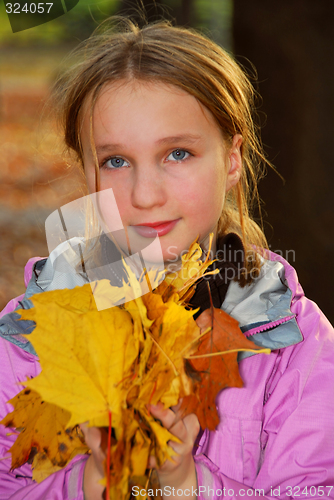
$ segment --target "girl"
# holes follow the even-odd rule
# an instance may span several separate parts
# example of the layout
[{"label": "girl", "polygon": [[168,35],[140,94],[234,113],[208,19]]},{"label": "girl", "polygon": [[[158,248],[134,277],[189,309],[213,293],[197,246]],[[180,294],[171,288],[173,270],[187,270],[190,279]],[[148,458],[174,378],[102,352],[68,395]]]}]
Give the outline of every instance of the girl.
[{"label": "girl", "polygon": [[[216,398],[220,422],[214,432],[200,431],[197,419],[193,414],[179,420],[178,407],[166,409],[159,405],[150,408],[151,413],[182,442],[170,442],[176,453],[175,462],[168,461],[157,471],[164,497],[212,499],[222,497],[256,496],[260,498],[334,498],[334,438],[332,419],[334,412],[334,338],[331,326],[314,303],[305,298],[294,270],[284,259],[268,251],[263,233],[250,217],[249,208],[257,196],[257,183],[264,158],[253,123],[253,90],[245,74],[225,51],[198,33],[161,22],[140,29],[128,20],[122,20],[118,27],[104,30],[84,46],[85,59],[59,82],[57,93],[67,147],[76,154],[84,170],[89,193],[112,189],[122,221],[128,232],[150,241],[153,234],[159,236],[165,267],[178,265],[180,257],[198,235],[202,246],[206,251],[210,232],[215,232],[215,250],[220,273],[210,279],[214,305],[223,309],[238,320],[244,334],[258,344],[273,349],[269,356],[262,354],[240,356],[239,367],[245,387],[225,389]],[[99,428],[84,428],[87,443],[92,451],[90,456],[78,456],[67,466],[39,484],[33,483],[29,464],[10,472],[10,459],[7,452],[14,438],[1,426],[0,499],[75,499],[96,500],[102,498],[103,488],[98,482],[103,476],[103,454]],[[18,306],[29,307],[27,300],[32,294],[57,288],[67,288],[88,282],[83,273],[65,275],[59,280],[52,266],[55,256],[61,252],[56,249],[47,260],[31,259],[26,266],[26,295],[8,304],[0,321],[1,347],[1,419],[12,409],[5,403],[20,390],[16,382],[38,374],[39,366],[31,347],[20,335],[25,326],[12,311]],[[204,310],[209,306],[206,287],[199,284],[191,304]],[[110,239],[102,234],[99,240],[100,256],[112,247]],[[203,317],[198,316],[198,326],[203,325]],[[152,456],[149,466],[156,467]]]}]

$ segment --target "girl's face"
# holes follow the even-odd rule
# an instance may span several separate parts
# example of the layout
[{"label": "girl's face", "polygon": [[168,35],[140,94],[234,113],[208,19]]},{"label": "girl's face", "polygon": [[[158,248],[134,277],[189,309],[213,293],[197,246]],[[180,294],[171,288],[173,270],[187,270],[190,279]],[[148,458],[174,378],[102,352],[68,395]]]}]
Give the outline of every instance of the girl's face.
[{"label": "girl's face", "polygon": [[[242,138],[237,134],[233,139],[232,145],[227,149],[220,130],[211,113],[192,96],[179,88],[161,83],[149,83],[138,81],[130,81],[107,85],[97,99],[93,114],[93,134],[100,171],[100,190],[112,188],[122,221],[129,234],[135,235],[141,242],[142,247],[147,246],[158,234],[165,263],[177,262],[182,251],[187,250],[196,237],[205,246],[210,232],[214,232],[224,204],[225,194],[240,179],[241,163],[240,149]],[[94,193],[95,187],[94,156],[91,149],[89,109],[87,105],[82,130],[82,139],[86,177],[89,191]],[[131,248],[132,254],[138,249]]]}]

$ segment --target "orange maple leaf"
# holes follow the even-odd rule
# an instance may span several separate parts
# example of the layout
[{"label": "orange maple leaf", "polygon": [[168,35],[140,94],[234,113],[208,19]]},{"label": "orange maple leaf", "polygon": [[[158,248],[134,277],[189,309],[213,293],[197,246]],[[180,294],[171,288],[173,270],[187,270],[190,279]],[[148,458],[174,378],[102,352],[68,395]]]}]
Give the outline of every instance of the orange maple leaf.
[{"label": "orange maple leaf", "polygon": [[238,351],[250,351],[271,352],[256,345],[245,337],[238,326],[238,322],[221,309],[213,308],[205,310],[196,321],[202,333],[195,352],[185,359],[185,369],[188,376],[193,380],[193,394],[185,397],[180,408],[182,418],[191,412],[196,414],[203,429],[214,430],[218,424],[219,420],[215,402],[217,394],[226,387],[243,387],[243,382],[239,373],[237,358]]}]

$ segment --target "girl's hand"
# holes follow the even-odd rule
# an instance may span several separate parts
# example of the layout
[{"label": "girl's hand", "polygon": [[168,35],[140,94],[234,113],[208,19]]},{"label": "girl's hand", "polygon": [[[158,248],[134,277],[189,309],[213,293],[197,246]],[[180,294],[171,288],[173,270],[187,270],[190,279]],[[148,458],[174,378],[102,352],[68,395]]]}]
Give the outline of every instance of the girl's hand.
[{"label": "girl's hand", "polygon": [[102,448],[103,445],[102,440],[102,433],[100,429],[96,427],[88,427],[87,424],[81,424],[80,427],[84,435],[86,444],[91,449],[91,454],[86,463],[84,474],[83,485],[84,496],[85,500],[102,500],[105,487],[98,482],[104,478],[104,470],[103,463],[105,459],[105,454]]},{"label": "girl's hand", "polygon": [[[177,454],[173,458],[174,461],[168,460],[157,470],[161,487],[167,486],[174,487],[176,492],[178,489],[185,490],[189,488],[191,493],[192,487],[196,490],[197,484],[196,471],[192,453],[195,441],[201,427],[195,414],[191,414],[180,420],[178,413],[181,404],[181,400],[179,404],[171,409],[164,409],[163,404],[159,403],[156,405],[150,405],[149,409],[150,413],[162,423],[165,428],[182,441],[181,443],[171,441],[168,443]],[[157,468],[155,457],[150,457],[149,462],[149,467]],[[183,495],[189,498],[189,493]],[[182,498],[178,494],[177,498]]]}]

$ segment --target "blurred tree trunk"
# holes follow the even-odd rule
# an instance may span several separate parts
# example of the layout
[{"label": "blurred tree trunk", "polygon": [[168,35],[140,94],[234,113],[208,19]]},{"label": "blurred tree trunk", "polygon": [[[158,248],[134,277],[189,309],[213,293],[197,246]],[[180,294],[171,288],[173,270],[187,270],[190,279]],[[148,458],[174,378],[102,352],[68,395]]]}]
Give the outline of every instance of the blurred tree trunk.
[{"label": "blurred tree trunk", "polygon": [[334,277],[334,267],[331,262],[334,251],[333,203],[334,199],[334,125],[334,3],[327,0],[234,0],[234,49],[237,59],[246,67],[250,65],[243,57],[248,58],[257,68],[259,83],[259,91],[263,98],[261,109],[267,116],[262,136],[269,159],[286,180],[285,186],[277,175],[270,171],[260,186],[260,192],[265,204],[266,233],[272,250],[280,249],[285,257],[289,249],[288,259],[296,268],[302,285],[308,298],[314,299],[333,323],[334,319],[332,300]]},{"label": "blurred tree trunk", "polygon": [[194,9],[194,0],[183,0],[179,3],[181,3],[181,10],[179,15],[177,19],[178,24],[183,25],[191,25],[195,22],[192,16],[192,13]]}]

